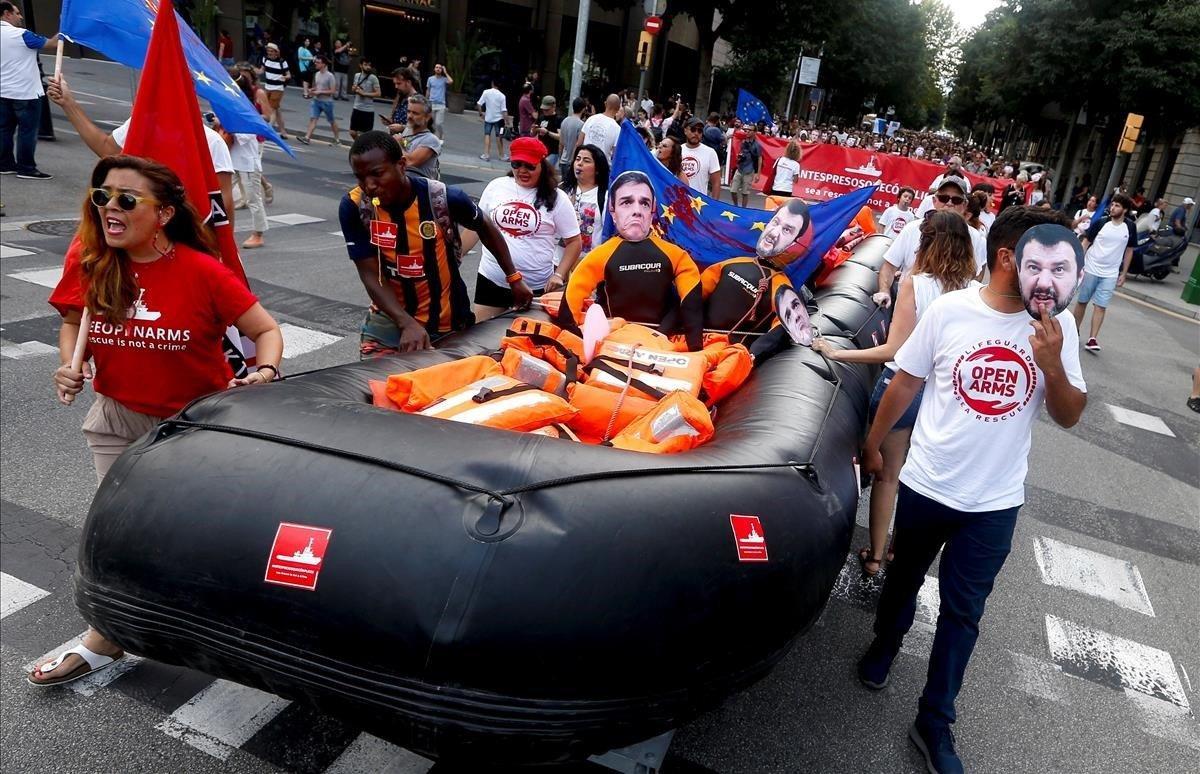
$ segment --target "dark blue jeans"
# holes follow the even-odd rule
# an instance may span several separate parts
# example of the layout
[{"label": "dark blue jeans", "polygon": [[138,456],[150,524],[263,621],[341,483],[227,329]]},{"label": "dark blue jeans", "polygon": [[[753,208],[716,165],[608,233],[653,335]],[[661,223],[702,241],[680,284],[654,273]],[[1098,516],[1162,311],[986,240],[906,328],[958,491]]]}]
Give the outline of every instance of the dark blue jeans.
[{"label": "dark blue jeans", "polygon": [[[0,98],[0,169],[28,173],[36,170],[34,156],[41,117],[40,100],[35,98],[27,100],[18,99]],[[14,131],[16,135],[16,157],[14,162],[13,146]]]},{"label": "dark blue jeans", "polygon": [[889,564],[875,619],[875,635],[885,644],[898,649],[914,620],[917,594],[938,551],[943,550],[939,571],[940,607],[924,691],[919,702],[919,717],[928,724],[947,725],[955,721],[954,701],[962,685],[965,670],[976,642],[986,600],[1009,553],[1019,507],[983,512],[960,512],[922,495],[900,483],[895,520],[895,559]]}]

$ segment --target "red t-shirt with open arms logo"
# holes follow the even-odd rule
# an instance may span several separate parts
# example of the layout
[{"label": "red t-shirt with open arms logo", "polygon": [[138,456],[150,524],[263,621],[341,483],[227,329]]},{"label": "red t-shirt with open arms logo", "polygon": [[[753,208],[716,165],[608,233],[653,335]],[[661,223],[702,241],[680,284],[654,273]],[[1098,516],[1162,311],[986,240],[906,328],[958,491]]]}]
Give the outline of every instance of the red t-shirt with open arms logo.
[{"label": "red t-shirt with open arms logo", "polygon": [[[135,411],[161,417],[172,416],[197,397],[224,389],[232,375],[222,349],[222,337],[228,327],[258,301],[254,295],[233,273],[216,258],[179,244],[173,252],[150,263],[132,264],[139,293],[125,320],[111,321],[98,314],[92,317],[88,337],[88,351],[95,365],[94,390]],[[67,254],[63,277],[48,300],[64,316],[69,310],[82,310],[86,281],[80,270],[77,242]]]}]

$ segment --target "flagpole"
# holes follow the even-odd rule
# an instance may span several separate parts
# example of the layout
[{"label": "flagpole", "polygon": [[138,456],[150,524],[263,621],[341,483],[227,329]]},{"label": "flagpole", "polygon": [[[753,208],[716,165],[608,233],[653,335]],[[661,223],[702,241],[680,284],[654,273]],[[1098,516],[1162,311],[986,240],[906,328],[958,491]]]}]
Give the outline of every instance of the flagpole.
[{"label": "flagpole", "polygon": [[61,79],[62,71],[64,48],[64,40],[60,33],[57,42],[57,47],[55,59],[54,76],[56,81]]},{"label": "flagpole", "polygon": [[85,305],[82,311],[79,330],[73,352],[71,363],[71,367],[73,371],[80,371],[82,367],[88,336],[88,330],[90,327],[90,309]]}]

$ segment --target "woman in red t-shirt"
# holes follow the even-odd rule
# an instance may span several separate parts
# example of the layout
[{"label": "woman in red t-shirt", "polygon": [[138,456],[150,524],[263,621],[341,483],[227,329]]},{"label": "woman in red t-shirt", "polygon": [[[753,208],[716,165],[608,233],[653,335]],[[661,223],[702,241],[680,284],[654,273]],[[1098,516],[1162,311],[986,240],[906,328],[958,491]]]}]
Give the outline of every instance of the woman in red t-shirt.
[{"label": "woman in red t-shirt", "polygon": [[[87,380],[93,380],[96,396],[82,427],[100,480],[126,447],[194,399],[224,388],[266,382],[277,376],[284,343],[278,325],[241,280],[219,260],[215,241],[190,202],[178,177],[167,166],[135,156],[109,156],[96,165],[78,236],[79,249],[68,253],[64,275],[49,301],[64,315],[60,335],[60,366],[53,376],[60,402],[70,405]],[[121,649],[90,628],[79,645],[31,671],[28,680],[37,686],[73,681],[122,657]],[[259,371],[236,380],[224,356],[221,339],[230,324],[255,342]],[[93,362],[74,371],[71,362],[84,306],[91,310],[87,352]]]}]

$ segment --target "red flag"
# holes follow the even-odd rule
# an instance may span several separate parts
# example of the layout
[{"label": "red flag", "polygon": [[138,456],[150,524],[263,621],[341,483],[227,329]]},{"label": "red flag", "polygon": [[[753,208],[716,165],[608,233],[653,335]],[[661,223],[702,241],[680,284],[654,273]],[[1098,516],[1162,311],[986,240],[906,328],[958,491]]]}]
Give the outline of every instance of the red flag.
[{"label": "red flag", "polygon": [[187,192],[187,198],[194,205],[217,236],[223,262],[245,283],[245,275],[231,225],[222,200],[220,188],[209,152],[192,75],[183,52],[177,20],[171,0],[159,0],[159,6],[132,112],[131,121],[123,152],[152,159],[172,169],[180,178]]}]

